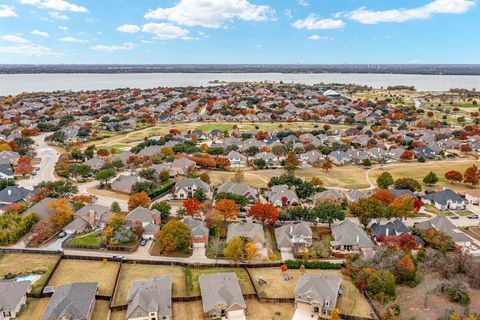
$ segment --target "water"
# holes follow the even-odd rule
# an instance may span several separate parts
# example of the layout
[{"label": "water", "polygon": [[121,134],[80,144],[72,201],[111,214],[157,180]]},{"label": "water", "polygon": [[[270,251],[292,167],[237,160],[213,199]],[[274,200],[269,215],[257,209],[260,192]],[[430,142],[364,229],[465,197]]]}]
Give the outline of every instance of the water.
[{"label": "water", "polygon": [[398,85],[414,86],[420,91],[445,91],[451,88],[480,89],[480,76],[442,75],[377,74],[291,74],[269,73],[154,73],[142,74],[137,73],[133,74],[0,74],[0,95],[17,94],[23,92],[66,90],[78,91],[83,90],[112,89],[127,87],[144,89],[162,86],[172,87],[183,86],[206,86],[213,80],[238,82],[245,81],[277,81],[275,82],[314,84],[322,82],[327,83],[352,83],[371,86],[377,88]]},{"label": "water", "polygon": [[16,278],[15,277],[15,282],[26,281],[30,281],[32,284],[38,280],[41,276],[42,275],[35,274],[31,274],[24,276]]}]

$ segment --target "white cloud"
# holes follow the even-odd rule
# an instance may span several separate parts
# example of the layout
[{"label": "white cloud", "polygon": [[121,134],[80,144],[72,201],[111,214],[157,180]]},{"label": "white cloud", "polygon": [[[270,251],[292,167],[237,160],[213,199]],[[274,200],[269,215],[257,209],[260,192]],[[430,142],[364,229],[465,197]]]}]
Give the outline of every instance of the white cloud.
[{"label": "white cloud", "polygon": [[16,55],[29,56],[61,56],[62,54],[54,51],[49,48],[37,45],[27,44],[28,45],[16,46],[0,46],[0,53],[4,53]]},{"label": "white cloud", "polygon": [[136,33],[140,31],[141,30],[140,27],[134,24],[126,24],[119,26],[117,29],[117,31],[128,33]]},{"label": "white cloud", "polygon": [[226,22],[238,19],[248,21],[265,21],[273,18],[274,12],[268,5],[256,5],[251,3],[247,0],[180,0],[175,6],[167,8],[158,8],[154,10],[149,10],[144,17],[148,19],[163,19],[183,25],[192,26],[201,26],[211,28],[221,28]]},{"label": "white cloud", "polygon": [[35,29],[31,31],[31,34],[34,35],[42,37],[49,37],[49,33],[45,32]]},{"label": "white cloud", "polygon": [[321,19],[314,14],[310,14],[307,18],[298,20],[293,23],[293,27],[300,29],[314,30],[325,29],[341,29],[345,27],[345,23],[339,19]]},{"label": "white cloud", "polygon": [[72,37],[63,37],[65,38],[61,38],[58,40],[62,42],[77,43],[87,43],[88,41],[89,40],[80,39]]},{"label": "white cloud", "polygon": [[328,36],[313,35],[309,37],[308,36],[308,40],[316,41],[325,40],[332,40],[332,38]]},{"label": "white cloud", "polygon": [[40,8],[50,9],[57,11],[66,11],[80,13],[86,13],[90,11],[82,6],[69,2],[65,0],[19,0],[20,4],[34,5]]},{"label": "white cloud", "polygon": [[117,45],[95,45],[90,47],[91,50],[97,51],[110,52],[114,52],[122,50],[130,50],[135,48],[136,46],[135,44],[131,43],[123,43],[125,44]]},{"label": "white cloud", "polygon": [[467,12],[475,6],[475,0],[436,0],[423,6],[409,9],[405,8],[377,11],[373,11],[369,10],[365,7],[361,7],[344,15],[355,21],[365,24],[392,23],[399,23],[414,20],[426,19],[430,18],[435,14],[444,14],[448,13],[455,14],[459,14]]},{"label": "white cloud", "polygon": [[187,40],[192,39],[188,37],[189,33],[188,29],[184,29],[174,25],[166,23],[148,23],[142,26],[142,31],[148,33],[152,33],[156,39],[162,40],[166,40],[181,39]]},{"label": "white cloud", "polygon": [[50,13],[49,11],[49,15],[53,18],[59,20],[67,20],[68,18],[68,16],[64,14],[61,14],[55,11],[51,11]]},{"label": "white cloud", "polygon": [[59,26],[58,28],[63,31],[67,31],[68,29],[68,27],[66,26]]},{"label": "white cloud", "polygon": [[0,5],[0,18],[17,17],[19,17],[18,16],[14,10],[14,8],[10,6],[6,5]]},{"label": "white cloud", "polygon": [[284,15],[288,18],[292,18],[293,16],[292,11],[290,9],[286,9],[284,12]]},{"label": "white cloud", "polygon": [[147,40],[141,40],[142,43],[147,44],[153,44],[154,42],[155,41]]},{"label": "white cloud", "polygon": [[297,0],[297,3],[302,6],[309,6],[309,4],[307,0]]},{"label": "white cloud", "polygon": [[30,42],[30,41],[20,36],[12,34],[8,34],[1,37],[2,40],[14,43],[21,44],[26,44]]}]

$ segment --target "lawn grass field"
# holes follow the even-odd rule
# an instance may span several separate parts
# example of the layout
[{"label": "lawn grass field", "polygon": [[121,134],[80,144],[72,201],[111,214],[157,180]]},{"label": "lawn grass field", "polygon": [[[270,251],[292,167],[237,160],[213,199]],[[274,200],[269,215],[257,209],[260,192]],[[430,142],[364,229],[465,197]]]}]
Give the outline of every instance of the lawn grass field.
[{"label": "lawn grass field", "polygon": [[94,246],[100,246],[102,238],[102,232],[100,231],[93,231],[95,232],[86,233],[88,234],[79,235],[68,242],[68,244],[73,245]]},{"label": "lawn grass field", "polygon": [[[455,160],[429,161],[425,163],[412,162],[406,163],[397,163],[389,165],[386,165],[382,168],[374,168],[369,173],[370,181],[375,182],[377,177],[384,171],[388,172],[392,175],[394,179],[409,177],[416,179],[421,184],[423,189],[429,189],[440,190],[444,187],[449,188],[457,192],[464,192],[473,188],[469,185],[462,183],[451,183],[446,180],[444,176],[445,172],[452,170],[460,171],[462,173],[469,167],[474,164],[479,165],[479,161],[468,159],[458,159]],[[432,187],[426,185],[422,182],[423,178],[431,171],[433,171],[439,179],[438,183]]]},{"label": "lawn grass field", "polygon": [[202,301],[196,301],[192,302],[183,302],[173,303],[172,310],[172,315],[173,319],[204,319],[204,315],[203,310]]},{"label": "lawn grass field", "polygon": [[109,311],[109,303],[110,302],[106,301],[97,300],[95,303],[94,309],[93,311],[91,320],[103,320],[108,319]]},{"label": "lawn grass field", "polygon": [[110,319],[108,320],[125,320],[126,318],[126,310],[122,311],[115,311],[111,312]]},{"label": "lawn grass field", "polygon": [[[248,270],[256,287],[259,297],[278,298],[294,298],[293,293],[298,280],[301,275],[299,270],[287,270],[292,277],[290,281],[284,281],[280,268],[253,268]],[[370,317],[370,306],[364,297],[354,285],[348,277],[343,276],[339,270],[325,270],[315,269],[313,270],[307,270],[307,274],[315,274],[336,275],[342,278],[342,284],[343,292],[338,302],[338,306],[343,314],[353,315],[361,317]],[[260,276],[268,283],[261,286],[257,284]]]},{"label": "lawn grass field", "polygon": [[187,288],[189,296],[200,296],[200,288],[198,279],[200,275],[216,273],[231,272],[235,272],[241,288],[243,294],[254,294],[255,291],[251,283],[247,273],[244,269],[240,268],[214,268],[202,269],[186,268],[185,272],[187,279]]},{"label": "lawn grass field", "polygon": [[59,259],[61,257],[57,255],[29,254],[8,253],[10,254],[0,255],[0,278],[4,278],[9,273],[16,275],[25,275],[36,272],[38,273],[42,273],[41,277],[32,285],[32,293],[40,293],[52,270]]},{"label": "lawn grass field", "polygon": [[294,303],[261,303],[254,299],[248,299],[246,300],[248,316],[247,314],[247,320],[264,320],[268,319],[277,320],[288,320],[292,319],[295,310]]},{"label": "lawn grass field", "polygon": [[108,262],[105,264],[100,261],[69,260],[65,259],[60,264],[50,281],[48,285],[56,286],[79,282],[98,282],[99,286],[98,295],[112,296],[115,284],[115,280],[120,264],[115,262]]},{"label": "lawn grass field", "polygon": [[25,308],[21,310],[19,316],[14,319],[21,320],[25,320],[40,319],[48,304],[49,300],[48,298],[37,299],[33,298],[28,298],[27,301]]},{"label": "lawn grass field", "polygon": [[127,304],[128,292],[129,289],[135,280],[145,280],[150,279],[156,276],[171,274],[172,275],[173,289],[172,297],[183,297],[187,296],[186,282],[184,269],[183,267],[154,265],[132,264],[123,264],[120,271],[119,279],[114,298],[113,305],[120,305]]}]

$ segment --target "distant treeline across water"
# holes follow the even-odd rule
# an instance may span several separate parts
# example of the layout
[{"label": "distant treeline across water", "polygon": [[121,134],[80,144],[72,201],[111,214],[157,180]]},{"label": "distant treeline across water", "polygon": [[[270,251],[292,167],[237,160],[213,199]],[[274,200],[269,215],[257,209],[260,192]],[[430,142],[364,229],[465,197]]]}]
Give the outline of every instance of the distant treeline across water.
[{"label": "distant treeline across water", "polygon": [[0,65],[0,74],[23,74],[46,73],[158,73],[295,73],[304,74],[313,73],[356,73],[379,74],[414,74],[437,75],[480,75],[480,64],[166,64],[144,65],[107,65],[103,64],[89,65],[76,64],[72,65]]}]

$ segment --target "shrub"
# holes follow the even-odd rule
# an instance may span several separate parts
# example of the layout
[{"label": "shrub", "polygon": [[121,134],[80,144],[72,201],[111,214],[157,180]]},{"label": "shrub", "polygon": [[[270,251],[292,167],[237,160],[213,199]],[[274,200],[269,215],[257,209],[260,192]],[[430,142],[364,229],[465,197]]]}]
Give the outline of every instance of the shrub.
[{"label": "shrub", "polygon": [[342,264],[338,263],[334,263],[322,261],[314,261],[294,260],[287,260],[286,262],[285,260],[285,265],[290,269],[300,269],[301,266],[304,265],[306,269],[340,269],[342,268]]},{"label": "shrub", "polygon": [[467,291],[465,287],[462,283],[458,283],[446,282],[441,285],[441,291],[444,292],[448,295],[450,301],[463,305],[468,305],[470,302],[470,298]]},{"label": "shrub", "polygon": [[366,288],[368,295],[374,298],[382,303],[386,303],[395,299],[395,289],[396,283],[394,275],[388,271],[376,271],[368,276]]}]

